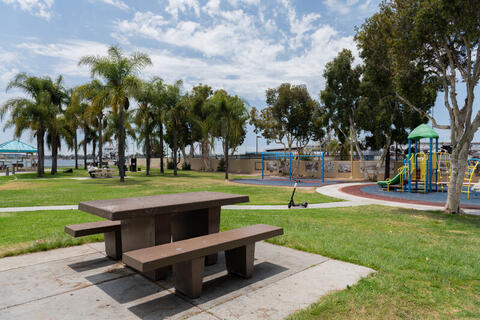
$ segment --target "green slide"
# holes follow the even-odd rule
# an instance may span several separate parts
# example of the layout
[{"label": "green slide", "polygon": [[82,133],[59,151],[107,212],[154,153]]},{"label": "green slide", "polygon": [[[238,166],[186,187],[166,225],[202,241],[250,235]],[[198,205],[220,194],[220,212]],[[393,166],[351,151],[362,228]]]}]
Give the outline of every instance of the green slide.
[{"label": "green slide", "polygon": [[383,187],[386,186],[390,185],[394,185],[400,183],[402,173],[403,175],[405,169],[403,169],[393,178],[389,180],[383,181],[377,181],[377,184]]}]

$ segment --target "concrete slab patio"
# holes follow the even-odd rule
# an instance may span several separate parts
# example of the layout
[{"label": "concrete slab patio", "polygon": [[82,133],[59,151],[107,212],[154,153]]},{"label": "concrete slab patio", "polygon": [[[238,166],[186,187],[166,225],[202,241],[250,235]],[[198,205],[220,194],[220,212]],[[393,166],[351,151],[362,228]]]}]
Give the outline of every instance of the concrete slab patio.
[{"label": "concrete slab patio", "polygon": [[374,271],[368,268],[288,248],[261,242],[256,245],[254,276],[249,280],[228,275],[225,269],[224,255],[220,254],[218,263],[205,269],[203,295],[197,299],[191,299],[174,293],[171,279],[155,282],[151,281],[125,266],[106,257],[103,242],[0,259],[0,319],[89,319],[93,318],[120,319],[282,319],[297,310],[306,307],[327,293],[344,289]]}]

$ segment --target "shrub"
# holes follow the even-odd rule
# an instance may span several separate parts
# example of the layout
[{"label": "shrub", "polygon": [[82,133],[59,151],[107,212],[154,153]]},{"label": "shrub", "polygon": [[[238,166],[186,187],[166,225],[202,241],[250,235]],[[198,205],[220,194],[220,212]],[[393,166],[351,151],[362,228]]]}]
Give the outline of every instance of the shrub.
[{"label": "shrub", "polygon": [[190,163],[188,163],[184,162],[182,165],[182,170],[187,170],[185,171],[191,170],[191,166]]},{"label": "shrub", "polygon": [[222,159],[220,159],[217,169],[217,171],[222,172],[226,171],[225,170],[225,161],[222,157]]},{"label": "shrub", "polygon": [[173,170],[174,169],[174,165],[173,161],[168,161],[167,164],[167,169]]}]

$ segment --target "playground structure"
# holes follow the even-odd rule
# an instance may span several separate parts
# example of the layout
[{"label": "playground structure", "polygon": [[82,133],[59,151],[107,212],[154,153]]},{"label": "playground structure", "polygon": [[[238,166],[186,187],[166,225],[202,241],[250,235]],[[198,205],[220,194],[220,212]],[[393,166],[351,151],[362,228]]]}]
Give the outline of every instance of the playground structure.
[{"label": "playground structure", "polygon": [[[397,174],[391,179],[376,182],[388,191],[419,192],[427,193],[430,192],[443,192],[447,190],[450,178],[451,170],[451,162],[449,153],[438,151],[438,134],[431,128],[423,124],[413,130],[408,137],[408,155],[403,164],[397,171]],[[467,164],[462,191],[463,193],[467,193],[467,198],[469,198],[474,184],[472,180],[479,165],[480,159],[469,159]],[[429,149],[423,152],[419,150],[420,140],[425,138],[429,139]],[[435,138],[435,152],[433,152],[433,141]],[[414,151],[412,154],[412,141],[414,146]]]},{"label": "playground structure", "polygon": [[325,174],[325,153],[323,152],[320,154],[305,155],[289,152],[282,153],[278,152],[264,152],[262,155],[261,169],[262,175],[262,180],[266,178],[264,177],[271,172],[281,171],[280,172],[285,175],[288,171],[288,176],[290,181],[301,177],[296,176],[296,174],[300,161],[308,162],[312,167],[317,168],[320,162],[321,168],[321,181],[324,182]]}]

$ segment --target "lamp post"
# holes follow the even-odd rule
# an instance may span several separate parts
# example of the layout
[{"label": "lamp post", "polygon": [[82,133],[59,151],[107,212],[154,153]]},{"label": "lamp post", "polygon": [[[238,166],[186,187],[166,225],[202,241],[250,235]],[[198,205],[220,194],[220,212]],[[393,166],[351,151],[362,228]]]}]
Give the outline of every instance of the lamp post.
[{"label": "lamp post", "polygon": [[256,136],[256,154],[258,154],[258,138],[261,138],[261,136]]}]

